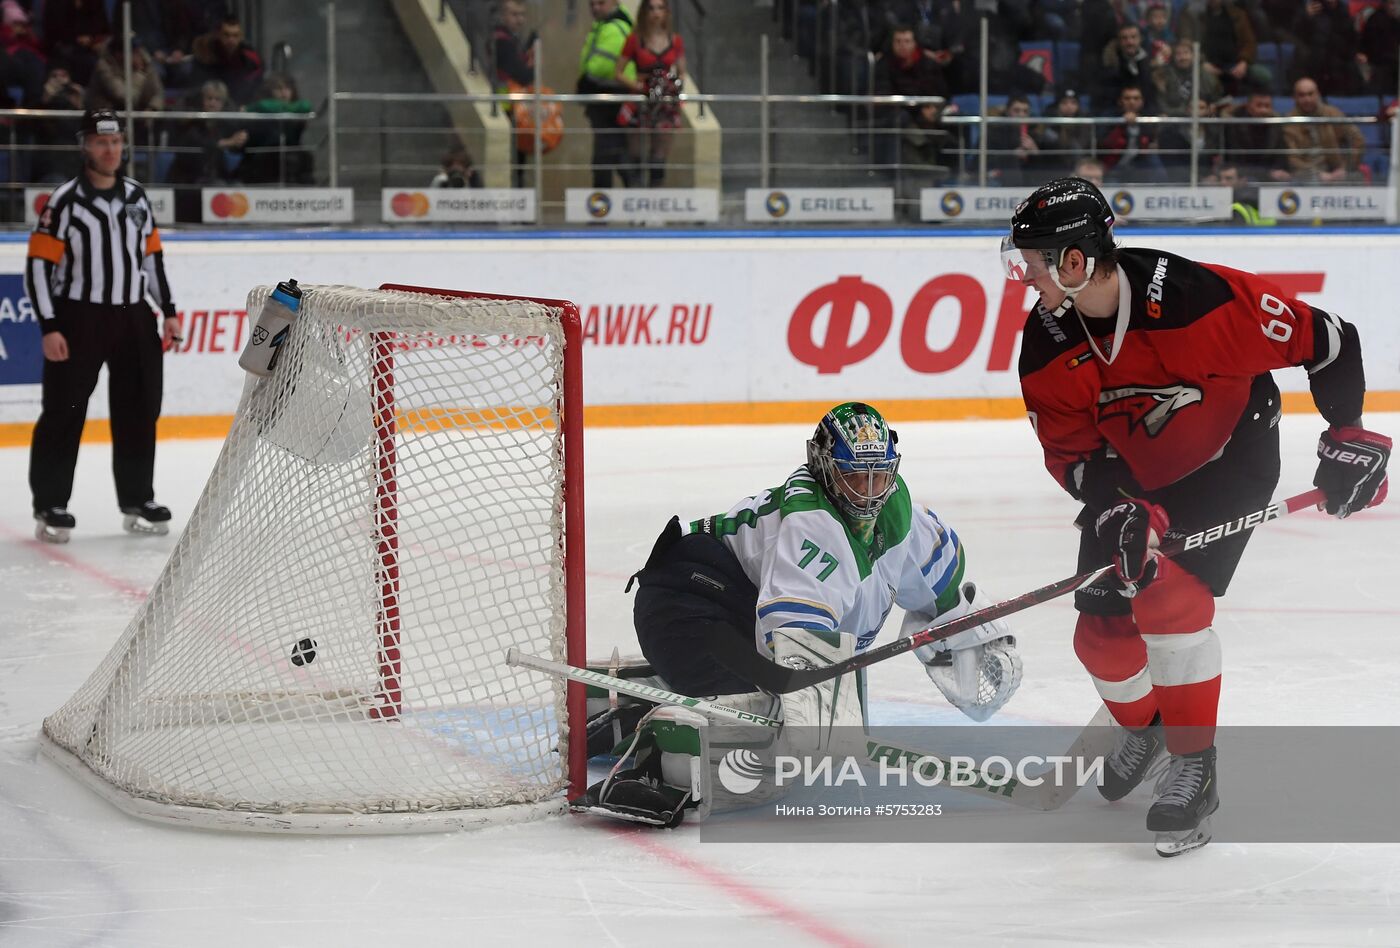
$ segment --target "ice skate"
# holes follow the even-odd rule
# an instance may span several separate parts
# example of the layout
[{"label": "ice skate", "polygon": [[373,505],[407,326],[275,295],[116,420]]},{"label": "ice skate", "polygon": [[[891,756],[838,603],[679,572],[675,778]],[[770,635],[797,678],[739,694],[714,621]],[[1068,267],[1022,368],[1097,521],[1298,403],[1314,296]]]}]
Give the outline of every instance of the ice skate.
[{"label": "ice skate", "polygon": [[1219,807],[1216,776],[1216,750],[1213,746],[1192,754],[1172,756],[1166,771],[1158,782],[1156,788],[1160,795],[1149,810],[1146,823],[1148,829],[1157,833],[1156,847],[1158,854],[1166,857],[1178,855],[1204,846],[1213,837],[1209,818]]},{"label": "ice skate", "polygon": [[34,516],[36,524],[35,536],[40,541],[59,544],[69,542],[71,531],[76,526],[76,519],[63,507],[52,507],[35,511]]},{"label": "ice skate", "polygon": [[1158,760],[1164,748],[1163,729],[1159,713],[1147,728],[1136,730],[1125,729],[1114,750],[1105,762],[1104,781],[1098,790],[1106,800],[1116,801],[1127,795],[1143,781],[1154,762]]},{"label": "ice skate", "polygon": [[1156,834],[1155,849],[1160,856],[1168,858],[1186,853],[1205,846],[1211,840],[1213,833],[1210,817],[1205,817],[1196,828],[1177,832],[1163,832]]},{"label": "ice skate", "polygon": [[171,518],[171,511],[167,507],[157,504],[152,501],[148,501],[138,506],[122,507],[121,511],[124,516],[123,527],[129,533],[136,535],[166,535],[169,531],[169,522]]}]

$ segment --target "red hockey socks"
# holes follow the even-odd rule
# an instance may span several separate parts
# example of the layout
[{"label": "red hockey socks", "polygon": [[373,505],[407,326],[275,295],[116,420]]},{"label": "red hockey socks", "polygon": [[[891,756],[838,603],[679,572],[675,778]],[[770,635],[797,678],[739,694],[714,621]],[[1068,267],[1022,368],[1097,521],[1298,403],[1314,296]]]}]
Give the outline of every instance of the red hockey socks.
[{"label": "red hockey socks", "polygon": [[1080,614],[1074,637],[1075,650],[1104,702],[1118,723],[1126,728],[1139,729],[1150,724],[1158,709],[1158,701],[1148,669],[1148,655],[1145,645],[1131,616],[1099,616]]},{"label": "red hockey socks", "polygon": [[1179,755],[1198,751],[1213,745],[1221,680],[1222,662],[1220,641],[1211,624],[1214,614],[1214,598],[1202,581],[1170,560],[1161,560],[1157,579],[1132,599],[1134,618],[1146,648],[1147,664],[1157,704],[1166,727],[1166,740],[1169,752]]}]

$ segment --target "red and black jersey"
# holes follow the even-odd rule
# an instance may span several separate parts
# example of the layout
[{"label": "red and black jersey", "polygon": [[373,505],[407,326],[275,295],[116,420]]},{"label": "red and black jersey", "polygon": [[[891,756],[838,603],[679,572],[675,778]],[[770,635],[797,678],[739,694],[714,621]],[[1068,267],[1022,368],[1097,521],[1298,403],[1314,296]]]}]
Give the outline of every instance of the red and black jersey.
[{"label": "red and black jersey", "polygon": [[1101,356],[1092,351],[1084,323],[1071,307],[1057,319],[1038,304],[1027,317],[1019,366],[1024,399],[1052,475],[1075,496],[1074,468],[1107,446],[1124,460],[1141,487],[1149,491],[1171,484],[1212,460],[1232,437],[1247,427],[1273,424],[1279,409],[1279,393],[1268,372],[1297,365],[1308,368],[1314,400],[1329,424],[1346,425],[1360,417],[1364,390],[1359,341],[1354,327],[1334,315],[1290,297],[1264,277],[1217,265],[1197,263],[1166,252],[1137,248],[1119,250],[1120,314],[1127,317],[1121,348],[1110,365],[1116,320],[1092,320],[1104,324],[1106,335],[1094,339]]}]

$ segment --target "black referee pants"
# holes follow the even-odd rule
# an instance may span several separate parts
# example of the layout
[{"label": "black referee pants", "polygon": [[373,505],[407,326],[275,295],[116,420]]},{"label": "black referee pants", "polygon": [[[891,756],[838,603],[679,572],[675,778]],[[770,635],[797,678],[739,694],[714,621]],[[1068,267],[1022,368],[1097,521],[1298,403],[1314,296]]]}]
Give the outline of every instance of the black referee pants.
[{"label": "black referee pants", "polygon": [[108,367],[114,479],[119,507],[137,506],[154,499],[153,482],[156,424],[160,411],[163,381],[163,353],[156,320],[151,308],[145,303],[115,306],[55,300],[55,317],[70,349],[67,362],[44,361],[41,413],[32,435],[29,475],[34,510],[67,505],[71,495],[76,462],[89,401],[104,362]]}]

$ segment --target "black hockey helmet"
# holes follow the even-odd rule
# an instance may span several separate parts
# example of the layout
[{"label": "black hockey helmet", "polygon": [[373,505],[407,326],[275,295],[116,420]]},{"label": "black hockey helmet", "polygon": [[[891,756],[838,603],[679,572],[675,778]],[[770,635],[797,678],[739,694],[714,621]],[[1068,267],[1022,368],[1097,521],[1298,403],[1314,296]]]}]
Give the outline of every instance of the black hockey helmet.
[{"label": "black hockey helmet", "polygon": [[1112,230],[1115,216],[1105,197],[1093,183],[1078,177],[1066,177],[1053,180],[1037,189],[1017,207],[1011,220],[1010,232],[1002,241],[1002,259],[1009,278],[1019,280],[1024,276],[1023,251],[1045,251],[1046,263],[1052,273],[1056,271],[1065,250],[1077,248],[1092,262],[1115,248]]},{"label": "black hockey helmet", "polygon": [[84,114],[81,121],[78,137],[80,144],[85,136],[92,134],[122,134],[122,125],[115,111],[108,109],[88,109]]}]

